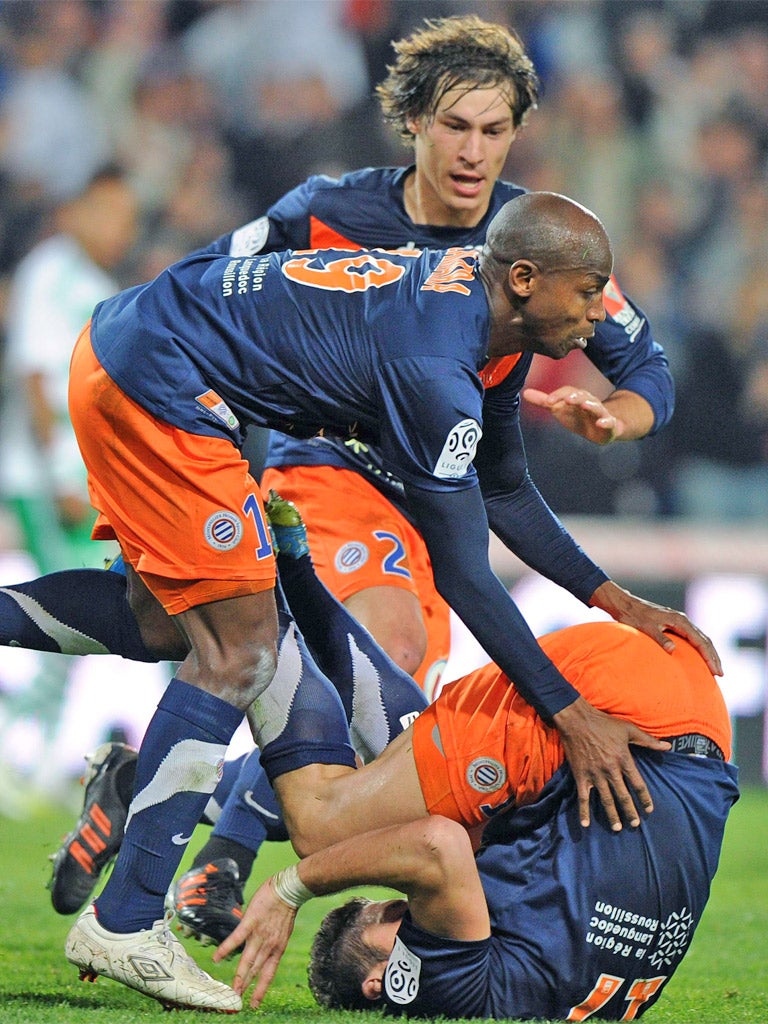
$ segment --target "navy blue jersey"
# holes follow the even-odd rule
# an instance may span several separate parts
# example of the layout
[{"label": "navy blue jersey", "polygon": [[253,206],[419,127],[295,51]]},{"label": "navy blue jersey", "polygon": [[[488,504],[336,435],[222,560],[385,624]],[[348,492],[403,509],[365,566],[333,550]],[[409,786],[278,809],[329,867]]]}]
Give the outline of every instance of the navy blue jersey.
[{"label": "navy blue jersey", "polygon": [[254,258],[194,255],[166,269],[150,284],[133,288],[96,306],[91,336],[98,359],[122,390],[157,418],[195,434],[221,435],[239,445],[244,427],[254,423],[305,436],[322,431],[378,444],[401,478],[436,491],[475,484],[472,458],[481,433],[483,388],[476,373],[485,361],[490,316],[484,288],[476,272],[477,251],[456,249],[407,253],[364,252],[276,253]]},{"label": "navy blue jersey", "polygon": [[585,829],[579,823],[577,795],[570,770],[565,764],[547,785],[536,803],[492,820],[476,860],[492,920],[490,939],[471,942],[444,939],[423,931],[405,916],[385,975],[384,998],[389,1012],[418,1016],[583,1020],[588,1018],[633,1020],[654,1003],[685,955],[708,898],[719,857],[727,814],[738,796],[736,766],[716,760],[672,753],[661,754],[635,749],[636,760],[653,796],[655,810],[637,828],[611,832],[597,800],[592,801],[593,824]]},{"label": "navy blue jersey", "polygon": [[[517,185],[497,180],[486,214],[475,227],[447,227],[413,224],[403,205],[403,182],[413,168],[370,168],[347,173],[338,180],[316,175],[288,193],[270,208],[265,216],[217,240],[211,249],[242,256],[290,248],[375,248],[476,246],[483,244],[489,223],[506,202],[527,190]],[[624,297],[613,280],[605,292],[606,322],[597,325],[594,337],[588,341],[586,354],[616,388],[626,388],[644,396],[654,410],[654,432],[667,423],[673,412],[674,389],[665,354],[654,340],[646,317],[632,302]],[[401,495],[396,480],[375,448],[364,448],[335,439],[299,442],[284,435],[273,435],[266,465],[331,465],[356,469],[397,503]]]},{"label": "navy blue jersey", "polygon": [[[505,433],[488,447],[497,482],[520,477],[523,488],[505,487],[485,504],[473,460],[483,431],[484,392],[478,371],[485,365],[490,316],[484,288],[476,272],[477,250],[456,248],[447,250],[286,252],[239,258],[208,253],[194,255],[166,269],[153,282],[128,290],[98,305],[93,315],[92,342],[101,364],[126,394],[161,421],[193,433],[225,437],[240,446],[246,426],[256,424],[307,437],[321,430],[363,444],[375,444],[401,481],[406,500],[429,551],[437,588],[492,658],[517,684],[524,697],[547,719],[574,701],[578,694],[544,654],[514,603],[488,562],[488,524],[510,520],[512,530],[526,520],[515,511],[529,493],[521,444],[506,429],[507,415],[492,415],[493,427]],[[534,538],[570,573],[573,592],[587,598],[606,578],[553,518]],[[518,366],[505,379],[506,405],[517,406]],[[484,457],[481,475],[490,471]]]}]

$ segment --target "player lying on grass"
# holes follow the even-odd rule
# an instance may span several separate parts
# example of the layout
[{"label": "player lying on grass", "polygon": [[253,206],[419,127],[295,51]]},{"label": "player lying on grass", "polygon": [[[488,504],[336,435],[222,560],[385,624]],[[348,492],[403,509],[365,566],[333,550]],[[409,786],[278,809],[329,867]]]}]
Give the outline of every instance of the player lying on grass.
[{"label": "player lying on grass", "polygon": [[[634,722],[672,745],[669,751],[636,750],[639,766],[653,796],[654,811],[635,828],[616,831],[595,803],[591,829],[581,829],[578,795],[557,733],[522,698],[506,676],[493,663],[452,684],[371,763],[356,771],[340,763],[306,764],[306,721],[290,712],[283,730],[265,729],[261,760],[275,786],[294,845],[305,859],[260,886],[241,923],[215,954],[219,960],[245,943],[233,987],[241,993],[256,979],[252,1005],[260,1004],[291,933],[296,911],[305,899],[362,884],[383,884],[404,892],[408,899],[373,903],[358,899],[328,915],[313,945],[310,983],[317,1000],[327,1007],[370,1008],[375,1005],[417,1016],[633,1019],[654,1003],[684,956],[707,901],[729,809],[738,797],[736,768],[730,763],[730,722],[718,685],[700,655],[682,639],[670,655],[634,628],[602,621],[573,627],[539,638],[546,652],[598,709]],[[312,726],[343,752],[348,742],[338,702],[322,695],[323,677],[307,672],[257,703],[264,723],[279,717],[271,699],[294,688],[292,706],[317,709]],[[309,556],[280,566],[281,579],[300,622],[311,622],[315,590]],[[372,692],[355,694],[363,722],[366,701],[381,709]],[[376,660],[382,693],[389,692],[386,661]],[[475,859],[473,841],[484,828],[483,843]],[[330,606],[324,603],[322,621],[329,621]]]}]

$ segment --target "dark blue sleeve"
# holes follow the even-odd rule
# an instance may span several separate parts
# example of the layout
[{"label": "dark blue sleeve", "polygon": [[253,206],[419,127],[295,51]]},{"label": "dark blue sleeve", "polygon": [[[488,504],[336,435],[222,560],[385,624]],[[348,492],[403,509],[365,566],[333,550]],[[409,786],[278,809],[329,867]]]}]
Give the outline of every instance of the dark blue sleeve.
[{"label": "dark blue sleeve", "polygon": [[429,552],[437,590],[462,620],[489,656],[515,683],[523,697],[547,720],[574,701],[580,694],[567,682],[540,647],[518,608],[490,566],[488,521],[479,486],[439,491],[421,488],[405,483],[406,499]]},{"label": "dark blue sleeve", "polygon": [[564,588],[585,603],[608,577],[583,551],[549,507],[529,475],[519,420],[519,394],[502,384],[487,391],[483,407],[484,434],[474,461],[491,529],[508,548],[531,568]]},{"label": "dark blue sleeve", "polygon": [[607,315],[605,321],[597,325],[594,337],[588,341],[586,354],[593,363],[615,387],[632,391],[649,401],[654,414],[653,434],[668,423],[674,410],[675,390],[667,359],[661,346],[654,340],[649,322],[642,310],[620,291],[616,281],[612,278],[605,290],[604,299]]}]

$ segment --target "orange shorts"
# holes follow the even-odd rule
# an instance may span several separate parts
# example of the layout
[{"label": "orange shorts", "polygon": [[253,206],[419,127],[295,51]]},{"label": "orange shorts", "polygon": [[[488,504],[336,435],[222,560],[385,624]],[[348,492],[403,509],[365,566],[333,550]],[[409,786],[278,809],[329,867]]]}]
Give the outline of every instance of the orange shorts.
[{"label": "orange shorts", "polygon": [[412,591],[420,600],[427,636],[427,653],[414,677],[430,700],[434,699],[450,648],[450,615],[448,606],[435,589],[430,561],[423,539],[403,515],[370,483],[355,471],[327,466],[286,466],[265,469],[262,478],[262,491],[265,497],[271,487],[298,506],[304,519],[315,570],[328,589],[342,602],[364,589],[380,586],[392,586]]},{"label": "orange shorts", "polygon": [[70,413],[86,467],[91,502],[99,514],[92,532],[93,539],[118,539],[124,556],[171,615],[212,601],[270,590],[275,581],[275,562],[258,487],[236,446],[222,438],[191,434],[155,419],[121,391],[97,360],[90,343],[90,324],[82,332],[73,353],[70,376]]},{"label": "orange shorts", "polygon": [[[420,715],[413,724],[413,748],[419,779],[428,810],[474,827],[505,805],[531,803],[565,758],[557,729],[544,723],[495,665],[490,664],[446,686],[437,700]],[[542,647],[562,673],[593,706],[630,722],[659,738],[699,732],[716,742],[728,760],[731,755],[731,732],[728,714],[719,686],[699,654],[685,641],[675,636],[676,650],[671,656],[645,634],[615,622],[594,622],[558,630],[539,639]]]}]

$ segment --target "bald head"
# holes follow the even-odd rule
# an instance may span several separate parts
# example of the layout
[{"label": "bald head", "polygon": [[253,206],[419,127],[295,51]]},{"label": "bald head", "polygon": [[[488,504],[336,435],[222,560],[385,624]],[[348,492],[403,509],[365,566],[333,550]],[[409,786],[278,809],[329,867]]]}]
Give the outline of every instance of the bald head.
[{"label": "bald head", "polygon": [[493,258],[504,264],[512,264],[521,259],[530,260],[543,271],[584,269],[610,272],[612,265],[612,250],[606,231],[597,217],[589,210],[564,196],[550,192],[530,192],[517,197],[505,204],[493,219],[488,229],[484,256]]}]

